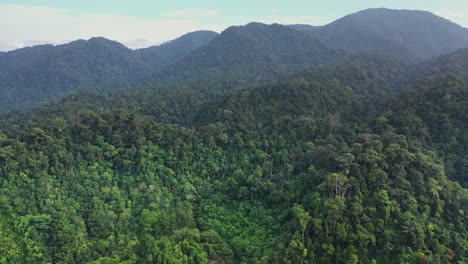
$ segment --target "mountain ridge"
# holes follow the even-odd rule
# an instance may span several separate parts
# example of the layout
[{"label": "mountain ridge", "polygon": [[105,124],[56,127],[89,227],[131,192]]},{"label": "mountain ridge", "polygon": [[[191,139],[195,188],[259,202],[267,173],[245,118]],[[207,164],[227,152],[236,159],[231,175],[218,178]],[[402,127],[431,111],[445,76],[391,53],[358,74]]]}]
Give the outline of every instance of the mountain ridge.
[{"label": "mountain ridge", "polygon": [[[121,43],[101,37],[95,37],[88,40],[77,40],[67,44],[55,45],[42,45],[34,47],[28,47],[5,53],[0,58],[0,92],[4,95],[0,100],[0,112],[10,109],[18,109],[31,107],[44,100],[51,100],[63,98],[67,94],[74,91],[83,90],[93,91],[110,89],[127,88],[131,86],[144,85],[144,77],[163,68],[184,56],[191,50],[197,48],[213,38],[215,33],[206,34],[210,31],[199,31],[184,35],[180,38],[162,45],[134,51],[126,47]],[[168,53],[172,48],[177,50],[162,57],[161,53]],[[198,34],[200,38],[195,41]],[[140,58],[144,55],[145,59]]]},{"label": "mountain ridge", "polygon": [[117,42],[98,37],[55,46],[44,45],[0,54],[0,92],[5,95],[0,101],[0,113],[13,109],[26,109],[46,100],[56,100],[62,98],[71,92],[83,90],[103,90],[147,86],[170,87],[177,85],[189,85],[195,83],[199,86],[213,87],[212,92],[221,93],[247,83],[267,83],[286,78],[310,66],[334,63],[361,53],[373,53],[394,56],[413,62],[445,54],[468,46],[468,30],[447,20],[425,11],[381,9],[367,9],[344,17],[323,26],[293,25],[265,24],[254,22],[241,26],[231,26],[219,34],[211,31],[199,31],[187,34],[175,40],[156,46],[143,49],[132,50]]}]

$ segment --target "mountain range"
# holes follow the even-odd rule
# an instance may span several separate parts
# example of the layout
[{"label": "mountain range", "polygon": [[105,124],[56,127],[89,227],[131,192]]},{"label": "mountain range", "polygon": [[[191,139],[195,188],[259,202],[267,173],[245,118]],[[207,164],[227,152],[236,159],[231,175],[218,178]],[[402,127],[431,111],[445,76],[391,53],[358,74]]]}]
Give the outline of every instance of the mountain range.
[{"label": "mountain range", "polygon": [[104,38],[94,38],[57,46],[43,45],[0,54],[0,107],[0,253],[0,263],[351,263],[468,263],[468,49],[466,29],[427,12],[383,9],[369,9],[350,15],[322,27],[252,23],[230,27],[221,33],[198,31],[156,47],[134,50]]},{"label": "mountain range", "polygon": [[375,53],[395,56],[411,62],[429,58],[448,53],[468,46],[468,30],[440,17],[427,12],[383,9],[370,9],[349,15],[325,26],[317,27],[305,25],[268,25],[257,23],[230,27],[220,34],[209,31],[201,31],[189,33],[177,39],[158,46],[135,50],[131,50],[119,43],[102,38],[93,38],[86,41],[80,40],[59,46],[43,45],[0,53],[0,91],[3,95],[0,101],[0,113],[13,109],[25,109],[36,105],[42,101],[59,99],[74,91],[99,91],[155,84],[192,83],[202,80],[209,83],[218,83],[218,90],[228,90],[233,87],[253,82],[262,83],[284,78],[299,70],[315,65],[329,64],[363,53]]}]

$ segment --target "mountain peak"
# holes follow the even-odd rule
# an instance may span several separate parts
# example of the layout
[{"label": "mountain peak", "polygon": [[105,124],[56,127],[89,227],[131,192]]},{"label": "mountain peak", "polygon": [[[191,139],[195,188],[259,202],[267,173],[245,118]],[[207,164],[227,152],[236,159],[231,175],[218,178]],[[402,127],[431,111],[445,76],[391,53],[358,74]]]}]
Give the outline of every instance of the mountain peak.
[{"label": "mountain peak", "polygon": [[214,39],[219,34],[213,31],[205,30],[200,30],[185,34],[180,37],[170,41],[165,42],[160,45],[136,50],[136,52],[145,62],[150,64],[152,68],[160,68],[174,63],[189,54],[190,52],[203,46]]},{"label": "mountain peak", "polygon": [[324,38],[326,42],[340,45],[361,52],[368,52],[379,53],[385,50],[388,54],[392,54],[407,58],[422,59],[438,55],[455,51],[457,49],[468,46],[468,30],[448,20],[426,11],[410,10],[400,10],[381,8],[369,9],[345,16],[319,29],[320,37]]},{"label": "mountain peak", "polygon": [[268,27],[269,25],[264,23],[258,22],[251,22],[247,24],[246,23],[245,27]]},{"label": "mountain peak", "polygon": [[117,41],[108,39],[103,37],[91,37],[87,42],[87,44],[103,46],[110,47],[125,49],[128,49],[128,47]]},{"label": "mountain peak", "polygon": [[230,26],[223,31],[222,30],[221,35],[225,35],[233,32],[237,32],[242,31],[247,29],[264,28],[268,27],[268,25],[262,23],[256,22],[251,22],[244,25],[236,25]]},{"label": "mountain peak", "polygon": [[179,43],[179,44],[187,42],[196,43],[200,42],[205,43],[209,41],[218,35],[220,35],[218,33],[213,31],[207,30],[197,30],[199,31],[195,31],[187,33],[173,40],[167,41],[160,45],[160,46]]},{"label": "mountain peak", "polygon": [[[463,27],[447,19],[437,15],[428,11],[421,10],[399,9],[377,8],[370,8],[346,16],[342,19],[356,19],[362,22],[373,23],[378,23],[381,21],[385,21],[387,24],[389,19],[393,20],[392,22],[398,25],[402,25],[404,23],[420,24],[421,23],[438,23],[448,25],[455,27],[463,28]],[[411,24],[407,25],[411,27]]]},{"label": "mountain peak", "polygon": [[431,12],[422,10],[401,9],[382,8],[369,8],[357,12],[353,14],[357,14],[362,13],[362,14],[366,13],[406,13],[421,13],[432,14]]},{"label": "mountain peak", "polygon": [[118,42],[116,41],[115,41],[108,39],[104,37],[99,36],[97,37],[93,37],[89,39],[88,38],[88,42],[105,43],[109,43]]},{"label": "mountain peak", "polygon": [[102,37],[93,37],[87,40],[81,39],[73,41],[69,43],[59,45],[55,46],[56,48],[63,49],[87,48],[101,48],[113,50],[130,50],[126,46],[119,42]]}]

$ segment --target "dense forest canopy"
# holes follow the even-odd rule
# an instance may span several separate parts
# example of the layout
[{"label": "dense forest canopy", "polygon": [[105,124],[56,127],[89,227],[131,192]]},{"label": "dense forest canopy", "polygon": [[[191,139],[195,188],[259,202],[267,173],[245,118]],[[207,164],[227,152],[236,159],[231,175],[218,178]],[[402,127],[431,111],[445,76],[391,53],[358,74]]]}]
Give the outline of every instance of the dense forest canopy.
[{"label": "dense forest canopy", "polygon": [[[120,77],[139,76],[141,86],[120,90],[109,83],[111,90],[102,91],[96,83],[88,83],[90,89],[78,89],[57,102],[47,102],[30,110],[9,112],[0,117],[0,263],[387,263],[468,263],[468,57],[465,49],[434,57],[464,45],[463,28],[428,13],[377,9],[360,12],[323,27],[267,25],[256,23],[231,28],[222,33],[198,32],[154,48],[132,51],[117,43],[100,38],[70,43],[80,48],[61,54],[70,58],[94,45],[104,53],[117,50],[123,67],[112,71]],[[442,47],[434,36],[435,49],[423,49],[424,44],[411,37],[400,43],[388,43],[388,47],[376,47],[384,40],[376,28],[384,28],[392,40],[397,31],[406,36],[419,28],[400,30],[405,21],[436,22],[435,33],[442,32],[460,40]],[[51,80],[28,63],[26,57],[47,60],[34,50],[53,52],[68,47],[42,46],[15,51],[24,54],[24,58],[12,60],[0,52],[0,67],[29,67],[29,71],[21,73],[29,78]],[[349,46],[331,36],[339,31],[340,24],[366,35],[365,43],[375,47]],[[104,71],[109,65],[93,55],[92,66]],[[72,66],[60,69],[74,78],[82,74]],[[368,28],[363,26],[378,15],[386,19]],[[149,74],[137,67],[149,64],[157,70]],[[122,79],[112,80],[119,84],[133,84]],[[393,24],[390,19],[393,15],[401,19]],[[123,74],[122,69],[142,75]],[[406,52],[413,54],[411,59],[404,58]],[[66,82],[57,85],[65,90]],[[415,54],[412,45],[420,47]],[[31,88],[39,93],[39,85]],[[155,62],[150,56],[162,58]]]}]

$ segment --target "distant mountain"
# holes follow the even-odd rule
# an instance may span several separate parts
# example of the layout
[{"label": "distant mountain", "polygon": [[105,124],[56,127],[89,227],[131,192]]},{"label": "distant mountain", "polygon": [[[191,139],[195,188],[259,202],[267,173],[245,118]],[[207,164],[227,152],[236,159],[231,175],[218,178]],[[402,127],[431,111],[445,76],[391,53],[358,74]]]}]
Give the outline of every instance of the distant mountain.
[{"label": "distant mountain", "polygon": [[60,98],[74,90],[84,89],[97,90],[109,87],[124,87],[130,78],[138,78],[142,71],[146,71],[145,66],[133,57],[132,51],[119,43],[102,38],[93,38],[87,41],[81,40],[75,41],[68,44],[56,46],[44,46],[27,48],[7,53],[1,63],[2,75],[0,89],[2,96],[0,103],[2,110],[12,107],[19,108],[35,105],[42,100]]},{"label": "distant mountain", "polygon": [[218,81],[224,87],[239,85],[243,83],[262,83],[282,79],[286,76],[311,66],[336,62],[362,53],[370,53],[395,56],[411,62],[433,57],[452,52],[460,48],[468,47],[468,30],[445,19],[428,12],[420,11],[379,9],[368,9],[342,18],[325,26],[295,25],[285,26],[276,24],[268,25],[257,23],[251,23],[244,26],[238,26],[230,27],[205,46],[193,52],[173,66],[162,72],[160,76],[152,79],[175,81],[179,80],[191,82],[202,80],[212,83]]},{"label": "distant mountain", "polygon": [[381,8],[377,9],[369,9],[346,16],[322,27],[312,27],[293,25],[294,28],[308,32],[330,45],[358,52],[368,52],[381,53],[400,56],[400,57],[418,59],[427,58],[451,52],[464,47],[468,47],[468,30],[443,18],[437,16],[429,12],[422,11],[402,10],[395,10]]},{"label": "distant mountain", "polygon": [[150,47],[136,50],[137,55],[145,62],[154,67],[161,68],[171,64],[187,55],[192,51],[198,48],[203,46],[209,42],[219,34],[212,31],[197,31],[195,32],[188,33],[176,39],[162,44],[162,45]]},{"label": "distant mountain", "polygon": [[2,96],[0,100],[0,113],[10,109],[18,109],[33,106],[44,100],[57,99],[61,98],[73,91],[82,90],[103,90],[129,87],[143,84],[143,78],[158,71],[182,58],[192,50],[199,47],[212,39],[217,33],[206,31],[200,31],[187,34],[178,39],[159,46],[134,51],[117,42],[102,38],[93,38],[89,40],[80,40],[57,46],[47,45],[25,48],[0,54],[0,92]]},{"label": "distant mountain", "polygon": [[311,66],[335,62],[349,55],[345,52],[325,44],[305,32],[297,30],[287,26],[277,24],[267,25],[259,23],[250,23],[244,26],[233,26],[227,29],[206,45],[196,50],[160,74],[156,79],[174,81],[194,81],[205,80],[209,82],[218,81],[228,86],[233,86],[248,83],[260,83],[278,80]]},{"label": "distant mountain", "polygon": [[[269,83],[290,78],[294,74],[312,66],[330,64],[365,54],[373,54],[395,56],[408,62],[418,62],[455,51],[460,48],[468,48],[468,30],[447,20],[427,12],[419,11],[380,9],[368,9],[342,18],[325,26],[295,25],[286,26],[277,24],[267,25],[259,23],[251,23],[244,26],[232,26],[220,34],[209,31],[199,31],[187,34],[177,39],[158,46],[143,49],[131,50],[119,43],[101,38],[94,38],[87,41],[81,40],[58,46],[46,45],[27,48],[0,54],[0,113],[13,109],[23,109],[36,105],[43,100],[59,99],[74,91],[91,91],[144,86],[173,87],[187,85],[207,90],[208,94],[221,94],[238,86]],[[415,72],[414,78],[424,74],[426,66],[422,65]]]}]

